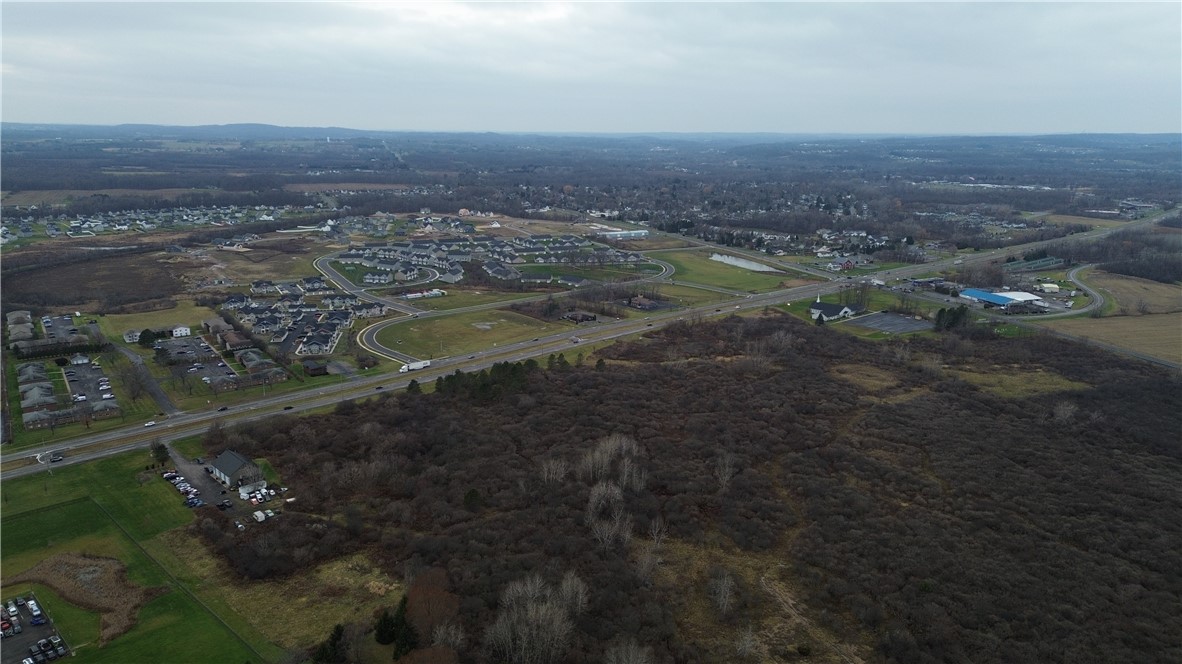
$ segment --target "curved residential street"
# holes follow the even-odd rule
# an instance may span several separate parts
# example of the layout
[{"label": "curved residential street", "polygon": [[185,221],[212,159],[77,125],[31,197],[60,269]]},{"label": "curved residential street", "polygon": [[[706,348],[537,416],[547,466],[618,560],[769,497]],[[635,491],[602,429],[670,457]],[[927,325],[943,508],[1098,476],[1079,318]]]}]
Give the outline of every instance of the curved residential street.
[{"label": "curved residential street", "polygon": [[[408,374],[389,372],[367,375],[363,372],[346,377],[339,383],[311,390],[268,397],[221,412],[213,410],[182,412],[172,405],[162,391],[152,395],[159,405],[163,396],[168,415],[151,428],[138,424],[93,435],[81,436],[21,449],[4,450],[2,480],[45,471],[51,466],[43,461],[49,452],[62,452],[67,458],[53,466],[69,465],[149,446],[157,440],[166,442],[203,433],[214,421],[229,424],[287,415],[332,405],[345,400],[372,396],[380,391],[403,388],[413,379],[421,383],[458,370],[471,371],[489,367],[496,362],[513,362],[581,347],[572,343],[572,330],[485,350],[458,357],[433,358],[430,368]],[[696,306],[655,314],[646,319],[607,322],[577,329],[578,344],[606,341],[666,325],[688,317],[723,316],[836,292],[852,282],[825,275],[830,280],[746,297],[728,303]],[[358,333],[359,343],[370,351],[403,364],[417,359],[378,344],[376,338],[378,330],[407,320],[411,314],[422,318],[504,307],[505,302],[494,302],[444,311],[421,311],[401,302],[396,303],[405,316],[369,325]],[[1061,240],[1048,240],[987,252],[963,255],[955,259],[967,264],[1004,260]],[[892,279],[902,279],[953,267],[953,257],[945,260],[883,271],[877,274]],[[389,299],[368,294],[325,265],[331,257],[316,260],[319,270],[347,291],[369,300],[393,305]],[[1103,295],[1079,281],[1078,272],[1089,266],[1081,266],[1070,270],[1068,277],[1091,295],[1090,305],[1063,315],[1077,316],[1105,303]],[[1173,363],[1087,339],[1049,330],[1052,334],[1085,342],[1160,365],[1178,367]],[[1122,229],[1157,222],[1158,218],[1129,222],[1119,227],[1099,229],[1075,236],[1079,241],[1103,237]],[[664,264],[661,273],[645,279],[664,280],[673,277],[672,266]],[[1037,327],[1016,317],[1006,317],[1011,323]],[[534,299],[544,299],[552,294],[543,294]]]}]

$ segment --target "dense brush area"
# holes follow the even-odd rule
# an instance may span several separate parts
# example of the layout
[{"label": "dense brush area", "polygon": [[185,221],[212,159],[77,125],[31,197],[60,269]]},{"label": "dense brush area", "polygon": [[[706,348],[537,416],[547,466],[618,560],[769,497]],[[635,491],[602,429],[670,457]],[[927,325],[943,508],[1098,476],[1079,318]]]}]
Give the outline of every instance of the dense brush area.
[{"label": "dense brush area", "polygon": [[[1113,661],[1165,662],[1182,660],[1182,460],[1179,380],[1162,370],[1053,338],[989,339],[982,335],[869,342],[771,313],[761,317],[685,323],[601,351],[584,364],[556,358],[441,378],[432,393],[386,394],[315,417],[285,417],[208,432],[211,452],[229,448],[270,461],[301,497],[284,516],[241,534],[217,511],[207,510],[194,528],[246,579],[297,573],[316,561],[365,548],[392,573],[415,579],[408,613],[432,657],[465,661],[835,661],[839,649],[870,661],[928,662]],[[1083,388],[1014,398],[957,379],[959,370],[1051,375]],[[702,569],[677,568],[690,550],[713,561]],[[769,582],[793,591],[792,609],[768,591]]]}]

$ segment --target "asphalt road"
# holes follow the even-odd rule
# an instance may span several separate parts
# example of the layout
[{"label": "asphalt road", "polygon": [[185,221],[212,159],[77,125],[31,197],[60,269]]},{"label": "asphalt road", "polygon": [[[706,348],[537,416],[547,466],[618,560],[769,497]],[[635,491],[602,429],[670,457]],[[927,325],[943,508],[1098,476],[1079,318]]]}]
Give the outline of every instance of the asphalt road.
[{"label": "asphalt road", "polygon": [[[404,387],[412,379],[424,382],[460,368],[471,371],[489,367],[496,362],[517,361],[579,347],[569,340],[574,333],[585,343],[609,340],[669,324],[686,317],[725,315],[775,304],[812,298],[837,291],[854,280],[836,279],[830,281],[750,296],[731,304],[702,306],[655,314],[648,320],[626,320],[589,327],[484,351],[460,358],[440,358],[428,369],[405,374],[355,375],[337,385],[321,387],[314,393],[306,391],[265,398],[224,412],[210,411],[181,413],[163,420],[153,427],[133,426],[56,443],[6,452],[3,461],[38,456],[46,461],[0,473],[0,481],[32,474],[51,468],[101,458],[129,450],[149,447],[155,440],[166,442],[202,433],[215,421],[232,424],[320,408],[348,399],[371,396],[384,389],[396,390]],[[1004,260],[1059,241],[1048,240],[1013,247],[879,272],[879,276],[900,279],[953,267],[955,259],[967,264]],[[360,343],[374,352],[398,360],[394,352],[376,345],[375,335],[380,326],[400,322],[403,318],[372,325],[361,332]],[[1131,221],[1118,227],[1100,229],[1072,236],[1074,240],[1098,239],[1123,229],[1156,222],[1159,218]],[[445,312],[419,312],[419,316],[448,315],[461,311],[497,308],[504,303],[489,303]],[[1160,360],[1096,342],[1096,345],[1161,364]],[[67,457],[61,462],[48,464],[49,452],[59,451]],[[101,449],[91,449],[97,445],[112,445]],[[1094,301],[1099,294],[1089,290]]]}]

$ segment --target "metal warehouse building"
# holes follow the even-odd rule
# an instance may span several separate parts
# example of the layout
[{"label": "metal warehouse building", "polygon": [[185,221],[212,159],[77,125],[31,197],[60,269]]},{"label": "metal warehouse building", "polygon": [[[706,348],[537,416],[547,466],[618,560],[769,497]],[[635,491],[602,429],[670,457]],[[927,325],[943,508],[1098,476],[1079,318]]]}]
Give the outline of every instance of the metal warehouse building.
[{"label": "metal warehouse building", "polygon": [[1017,291],[997,293],[971,288],[960,291],[960,297],[975,302],[983,303],[989,306],[1005,307],[1016,303],[1029,303],[1040,306],[1046,306],[1039,296],[1029,293]]}]

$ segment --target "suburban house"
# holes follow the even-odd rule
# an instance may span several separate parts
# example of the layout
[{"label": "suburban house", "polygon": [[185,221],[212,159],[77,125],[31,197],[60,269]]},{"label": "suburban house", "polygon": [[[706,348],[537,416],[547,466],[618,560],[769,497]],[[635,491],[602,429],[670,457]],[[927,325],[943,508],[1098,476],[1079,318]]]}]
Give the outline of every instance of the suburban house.
[{"label": "suburban house", "polygon": [[367,272],[363,277],[363,283],[368,284],[390,284],[394,279],[393,275],[388,272]]},{"label": "suburban house", "polygon": [[191,330],[189,326],[178,325],[172,329],[172,335],[174,338],[181,337],[186,337],[191,336]]},{"label": "suburban house", "polygon": [[232,450],[225,450],[211,464],[212,475],[226,486],[231,487],[237,487],[247,484],[252,484],[262,481],[262,474],[257,464]]},{"label": "suburban house", "polygon": [[136,343],[139,341],[142,331],[143,330],[128,330],[123,333],[123,340],[127,343]]},{"label": "suburban house", "polygon": [[847,305],[821,302],[819,299],[810,306],[810,317],[815,321],[819,317],[825,322],[832,320],[843,318],[847,318],[862,312],[864,308],[854,305]]}]

